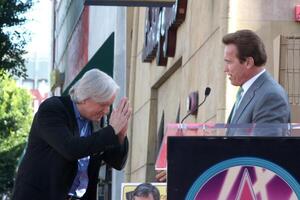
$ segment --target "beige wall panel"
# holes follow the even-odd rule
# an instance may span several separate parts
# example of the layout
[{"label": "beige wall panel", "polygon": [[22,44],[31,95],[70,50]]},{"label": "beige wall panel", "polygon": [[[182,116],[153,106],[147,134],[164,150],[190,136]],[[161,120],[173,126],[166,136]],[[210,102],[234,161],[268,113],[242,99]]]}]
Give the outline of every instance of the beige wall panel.
[{"label": "beige wall panel", "polygon": [[186,63],[195,52],[208,40],[212,33],[219,29],[220,5],[219,1],[211,0],[189,0],[188,3],[188,10],[184,24],[183,23],[182,28],[179,32],[184,28],[186,33],[178,40],[183,40],[185,45],[183,53],[183,63]]},{"label": "beige wall panel", "polygon": [[[156,60],[155,60],[150,64],[149,69],[150,67],[150,85],[149,85],[150,87],[154,85],[162,76],[168,69],[167,67],[160,66],[156,66]],[[169,60],[171,59],[168,59],[168,63],[169,65]]]},{"label": "beige wall panel", "polygon": [[[203,106],[199,108],[197,119],[194,117],[189,117],[186,122],[207,122],[205,121],[223,122],[223,117],[220,118],[216,116],[218,109],[224,110],[225,106],[225,101],[224,97],[225,93],[225,75],[223,71],[223,47],[221,41],[221,36],[219,30],[209,37],[209,39],[190,59],[185,65],[182,70],[183,74],[183,79],[182,83],[183,87],[182,97],[186,98],[190,92],[195,91],[199,91],[199,103],[204,99],[204,92],[206,87],[210,87],[212,90],[210,95],[207,100]],[[185,104],[182,104],[183,108],[185,108]],[[182,117],[185,113],[181,112]]]},{"label": "beige wall panel", "polygon": [[150,102],[148,101],[144,106],[139,109],[139,111],[135,112],[133,116],[133,131],[131,141],[132,141],[131,152],[132,159],[131,168],[131,172],[137,171],[137,170],[145,165],[146,165],[147,161],[148,150],[147,149],[148,144],[149,124],[149,116]]},{"label": "beige wall panel", "polygon": [[146,166],[142,166],[142,167],[133,172],[132,171],[130,182],[146,182],[146,177],[147,171],[146,173],[147,168]]},{"label": "beige wall panel", "polygon": [[[182,59],[182,55],[175,55],[175,57],[173,58],[168,58],[168,61],[167,66],[157,66],[156,64],[156,60],[155,60],[151,63],[150,70],[150,80],[151,86],[153,86],[159,82],[164,75],[171,69],[169,68],[173,68],[173,66],[178,64],[179,62],[181,63],[182,61],[179,61]],[[177,46],[179,46],[183,43],[179,41],[177,42]]]},{"label": "beige wall panel", "polygon": [[[203,59],[202,62],[200,59],[199,54],[196,54],[195,56],[191,58],[189,62],[185,65],[182,71],[183,71],[183,83],[182,81],[183,86],[183,90],[182,97],[187,98],[188,94],[194,91],[198,91],[199,93],[199,103],[203,98],[203,94],[206,86],[208,82],[207,77],[207,71],[206,67],[202,64],[200,64],[200,61],[203,63]],[[181,114],[181,119],[185,114],[186,116],[186,109],[185,101],[181,103],[183,110]],[[185,123],[192,122],[196,122],[196,118],[192,116],[191,116],[186,119]],[[203,109],[203,108],[207,106],[207,104],[199,108],[198,112]],[[203,121],[203,114],[200,120],[201,121]]]},{"label": "beige wall panel", "polygon": [[134,104],[133,108],[134,112],[137,112],[145,103],[149,101],[151,92],[150,82],[150,78],[151,74],[150,71],[151,67],[150,64],[146,63],[142,63],[141,56],[140,54],[137,58],[136,56],[136,78],[135,87]]},{"label": "beige wall panel", "polygon": [[[205,114],[206,114],[202,120],[205,122],[210,121],[222,123],[226,120],[223,115],[218,115],[220,109],[223,113],[226,108],[225,94],[226,96],[226,87],[225,82],[227,78],[224,72],[223,49],[224,49],[221,40],[223,35],[220,30],[215,33],[208,42],[207,47],[203,49],[203,53],[200,54],[200,59],[206,61],[203,66],[208,69],[207,78],[207,84],[212,90],[210,95],[207,100],[206,105],[203,109]],[[202,99],[204,95],[202,91]]]},{"label": "beige wall panel", "polygon": [[[162,116],[163,111],[164,111],[165,121],[165,126],[169,123],[175,123],[176,121],[177,113],[181,97],[183,82],[182,79],[181,68],[180,68],[175,72],[173,73],[171,77],[164,82],[157,90],[158,97],[157,114],[157,119],[158,119],[157,123],[159,124]],[[184,105],[181,110],[182,113],[185,113],[186,108]],[[185,104],[185,100],[184,98],[184,102]]]},{"label": "beige wall panel", "polygon": [[149,112],[149,124],[148,139],[148,143],[147,150],[148,148],[147,157],[147,172],[146,177],[147,181],[153,182],[155,179],[154,180],[155,174],[155,167],[154,167],[157,155],[157,144],[157,117],[157,92],[155,91],[153,91],[150,103]]},{"label": "beige wall panel", "polygon": [[238,12],[236,16],[238,20],[247,20],[251,19],[253,21],[293,21],[294,17],[294,6],[298,3],[299,5],[300,1],[298,0],[241,0],[243,1],[237,0],[231,0],[231,2],[234,2]]}]

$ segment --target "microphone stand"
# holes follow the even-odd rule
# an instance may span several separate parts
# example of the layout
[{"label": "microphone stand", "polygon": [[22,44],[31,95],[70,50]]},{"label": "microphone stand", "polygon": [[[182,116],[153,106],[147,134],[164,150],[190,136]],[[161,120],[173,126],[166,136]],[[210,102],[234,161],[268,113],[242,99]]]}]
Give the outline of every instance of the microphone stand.
[{"label": "microphone stand", "polygon": [[205,97],[203,101],[194,109],[187,114],[181,121],[181,125],[182,124],[184,120],[194,112],[205,102],[208,95],[205,95]]}]

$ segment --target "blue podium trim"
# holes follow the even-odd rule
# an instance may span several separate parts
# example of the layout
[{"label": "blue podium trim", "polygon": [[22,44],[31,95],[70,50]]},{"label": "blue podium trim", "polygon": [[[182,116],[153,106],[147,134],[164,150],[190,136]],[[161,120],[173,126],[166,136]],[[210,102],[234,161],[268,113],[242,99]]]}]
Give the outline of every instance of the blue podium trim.
[{"label": "blue podium trim", "polygon": [[214,176],[219,173],[229,168],[237,166],[256,166],[264,168],[269,170],[273,172],[286,182],[293,190],[295,193],[298,199],[300,199],[300,186],[296,179],[284,169],[278,165],[266,160],[258,158],[252,157],[237,157],[239,158],[235,158],[223,161],[215,165],[207,170],[199,177],[197,179],[193,184],[186,196],[185,200],[190,200],[195,198],[197,194],[201,189],[207,182],[209,180]]}]

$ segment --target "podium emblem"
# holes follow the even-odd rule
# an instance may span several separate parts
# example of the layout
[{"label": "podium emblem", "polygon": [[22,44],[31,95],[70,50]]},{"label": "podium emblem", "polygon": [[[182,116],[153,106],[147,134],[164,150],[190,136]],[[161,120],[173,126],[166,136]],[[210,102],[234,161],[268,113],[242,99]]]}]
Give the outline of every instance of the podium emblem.
[{"label": "podium emblem", "polygon": [[290,174],[284,169],[278,165],[263,159],[252,157],[239,157],[223,161],[211,167],[198,177],[190,189],[185,199],[188,200],[233,200],[272,200],[276,199],[285,200],[295,200],[300,199],[300,188],[299,184],[291,174]]}]

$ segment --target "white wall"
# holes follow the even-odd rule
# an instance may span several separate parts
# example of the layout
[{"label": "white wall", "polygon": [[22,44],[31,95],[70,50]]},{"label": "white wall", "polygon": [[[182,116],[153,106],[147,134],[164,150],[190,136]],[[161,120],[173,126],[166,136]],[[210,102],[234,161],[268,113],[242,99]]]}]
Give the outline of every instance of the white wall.
[{"label": "white wall", "polygon": [[[120,86],[120,90],[115,102],[118,103],[121,98],[126,95],[126,25],[125,27],[126,19],[126,11],[124,7],[118,7],[96,6],[91,6],[89,12],[89,41],[88,58],[91,59],[92,57],[102,45],[112,32],[115,32],[114,59],[114,73],[113,71],[114,78],[119,85]],[[113,170],[112,177],[112,199],[121,199],[121,184],[124,180],[124,170],[122,171]]]},{"label": "white wall", "polygon": [[91,59],[92,57],[105,41],[113,31],[114,33],[116,29],[117,7],[103,6],[90,6],[89,9],[89,42],[88,47],[89,45],[88,54],[88,58]]}]

